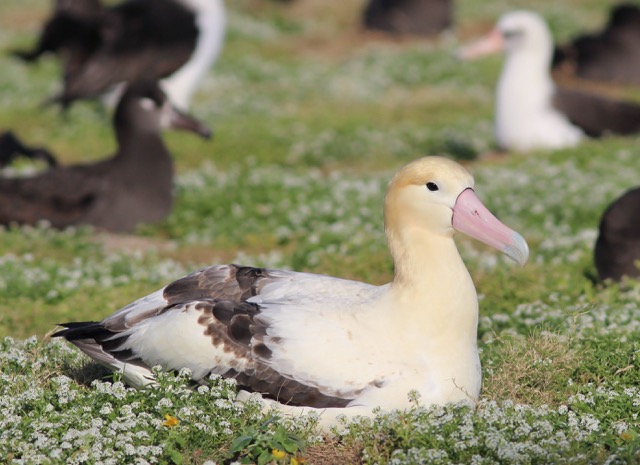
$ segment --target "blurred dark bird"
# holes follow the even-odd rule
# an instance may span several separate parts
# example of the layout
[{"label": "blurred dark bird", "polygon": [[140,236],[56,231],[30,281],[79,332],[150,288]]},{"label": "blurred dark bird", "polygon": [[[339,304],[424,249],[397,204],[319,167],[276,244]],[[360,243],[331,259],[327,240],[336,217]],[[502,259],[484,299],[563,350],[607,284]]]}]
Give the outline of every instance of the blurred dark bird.
[{"label": "blurred dark bird", "polygon": [[625,84],[640,84],[640,6],[630,3],[623,3],[611,8],[609,22],[601,31],[582,35],[575,38],[566,44],[556,47],[553,62],[553,68],[569,66],[578,77],[592,80]]},{"label": "blurred dark bird", "polygon": [[366,28],[383,31],[394,34],[403,35],[411,35],[434,36],[453,25],[453,0],[369,0],[363,15],[363,23]]},{"label": "blurred dark bird", "polygon": [[37,43],[32,50],[13,52],[29,63],[48,53],[58,54],[63,64],[63,90],[51,99],[66,106],[78,99],[94,99],[114,90],[124,83],[140,80],[161,80],[162,87],[174,105],[183,110],[188,108],[192,96],[220,52],[224,38],[225,20],[223,0],[128,0],[109,7],[102,6],[99,0],[56,0],[54,11],[44,25]]},{"label": "blurred dark bird", "polygon": [[506,57],[496,91],[495,129],[497,143],[502,149],[512,150],[557,149],[576,145],[586,136],[599,137],[609,133],[627,135],[640,131],[640,105],[614,100],[595,94],[556,87],[550,75],[550,67],[553,44],[551,34],[544,19],[536,13],[525,11],[513,11],[503,15],[492,32],[483,39],[462,49],[459,53],[461,58],[471,58],[498,51],[505,50]]},{"label": "blurred dark bird", "polygon": [[3,168],[9,165],[20,156],[34,160],[42,160],[50,167],[55,167],[58,163],[56,158],[48,150],[38,147],[32,148],[24,146],[11,130],[0,134],[0,168]]},{"label": "blurred dark bird", "polygon": [[595,245],[594,258],[599,277],[603,280],[610,279],[618,281],[624,276],[635,277],[640,277],[640,187],[628,191],[608,206],[601,219],[599,229],[599,235]]},{"label": "blurred dark bird", "polygon": [[34,48],[28,51],[17,50],[12,53],[28,62],[36,60],[44,53],[58,53],[63,54],[64,58],[71,61],[68,66],[78,66],[80,61],[84,60],[99,43],[99,31],[102,12],[102,7],[99,0],[55,0],[54,10],[50,18],[45,22],[37,44]]},{"label": "blurred dark bird", "polygon": [[172,199],[173,161],[161,137],[161,127],[165,126],[193,131],[206,138],[210,137],[210,130],[197,121],[174,108],[155,82],[132,83],[123,95],[114,115],[114,125],[118,146],[117,152],[112,157],[98,162],[55,167],[33,177],[0,178],[0,224],[34,224],[42,220],[48,220],[54,228],[63,228],[71,225],[88,224],[111,231],[122,232],[130,231],[139,223],[148,223],[160,221],[171,211]]}]

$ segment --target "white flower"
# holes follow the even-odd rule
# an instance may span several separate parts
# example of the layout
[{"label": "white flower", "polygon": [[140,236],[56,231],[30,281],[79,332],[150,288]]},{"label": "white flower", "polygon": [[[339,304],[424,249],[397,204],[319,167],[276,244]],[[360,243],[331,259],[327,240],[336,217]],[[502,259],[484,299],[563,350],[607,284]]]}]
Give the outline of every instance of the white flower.
[{"label": "white flower", "polygon": [[170,399],[166,398],[162,398],[157,402],[156,407],[159,410],[173,407],[173,403]]},{"label": "white flower", "polygon": [[104,404],[99,411],[100,414],[105,416],[111,414],[113,411],[112,405],[108,402]]}]

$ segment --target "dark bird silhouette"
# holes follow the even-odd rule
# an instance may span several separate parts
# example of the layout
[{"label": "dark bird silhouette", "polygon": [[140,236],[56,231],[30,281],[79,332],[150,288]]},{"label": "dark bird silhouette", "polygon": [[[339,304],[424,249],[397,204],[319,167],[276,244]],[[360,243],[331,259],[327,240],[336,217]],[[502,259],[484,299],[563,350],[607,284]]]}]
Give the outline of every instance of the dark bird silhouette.
[{"label": "dark bird silhouette", "polygon": [[557,88],[553,96],[552,103],[554,108],[566,116],[570,122],[581,129],[586,134],[591,137],[600,137],[607,134],[629,135],[640,132],[640,105],[633,102],[614,99],[596,94],[564,88]]},{"label": "dark bird silhouette", "polygon": [[50,167],[54,167],[58,165],[57,158],[46,149],[38,147],[31,148],[24,145],[15,135],[11,130],[0,134],[0,169],[9,165],[20,156],[34,160],[42,160]]},{"label": "dark bird silhouette", "polygon": [[78,65],[82,61],[99,45],[99,31],[102,12],[102,6],[98,0],[56,0],[52,16],[44,25],[37,43],[31,50],[17,50],[12,53],[28,62],[35,61],[42,55],[46,53],[57,53],[64,54],[66,58],[73,61],[68,66]]},{"label": "dark bird silhouette", "polygon": [[599,229],[599,235],[595,245],[594,258],[599,277],[603,280],[607,279],[620,280],[623,276],[640,277],[640,187],[628,191],[608,206],[601,219]]},{"label": "dark bird silhouette", "polygon": [[88,224],[107,230],[121,232],[131,231],[138,223],[148,223],[160,221],[171,211],[172,199],[173,161],[161,137],[161,126],[185,129],[209,138],[211,132],[200,123],[175,109],[166,98],[157,83],[142,82],[131,85],[121,99],[114,116],[114,125],[118,146],[116,154],[100,162],[55,167],[33,177],[19,178],[0,178],[0,224],[34,224],[42,220],[48,220],[54,228],[63,228],[71,225]]},{"label": "dark bird silhouette", "polygon": [[453,0],[370,0],[364,10],[363,19],[364,26],[369,29],[380,30],[395,34],[434,36],[451,26],[453,22]]},{"label": "dark bird silhouette", "polygon": [[78,99],[94,99],[117,88],[122,83],[144,80],[162,80],[163,89],[176,107],[186,109],[193,93],[220,51],[224,37],[225,19],[222,0],[128,0],[109,7],[102,6],[99,0],[57,0],[53,13],[44,25],[36,45],[30,50],[13,52],[15,55],[29,62],[36,60],[46,53],[58,54],[63,63],[63,90],[51,100],[66,106]]},{"label": "dark bird silhouette", "polygon": [[576,75],[585,79],[608,82],[627,84],[640,84],[640,6],[630,3],[622,3],[611,9],[609,20],[605,27],[600,31],[579,36],[575,38],[566,44],[556,47],[553,60],[553,67],[568,66],[572,67]]}]

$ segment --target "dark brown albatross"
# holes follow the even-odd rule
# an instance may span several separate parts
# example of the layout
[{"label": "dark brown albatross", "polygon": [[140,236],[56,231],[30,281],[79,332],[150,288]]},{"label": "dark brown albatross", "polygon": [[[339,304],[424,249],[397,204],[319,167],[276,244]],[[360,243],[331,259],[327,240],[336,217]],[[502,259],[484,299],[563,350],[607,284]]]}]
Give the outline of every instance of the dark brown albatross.
[{"label": "dark brown albatross", "polygon": [[48,220],[54,228],[62,228],[73,225],[88,224],[107,230],[120,232],[131,231],[138,223],[159,221],[171,211],[172,199],[173,161],[161,137],[161,125],[193,131],[204,137],[210,137],[210,131],[203,125],[172,107],[156,83],[143,82],[131,85],[121,99],[114,117],[114,124],[118,147],[114,156],[98,162],[55,167],[35,176],[23,178],[0,178],[0,224],[34,224],[42,220]]},{"label": "dark brown albatross", "polygon": [[562,45],[556,47],[553,60],[553,68],[559,68],[570,67],[575,74],[583,79],[624,84],[640,84],[640,6],[632,3],[621,3],[611,9],[609,20],[606,26],[600,31],[581,35]]},{"label": "dark brown albatross", "polygon": [[628,191],[609,205],[601,219],[599,229],[599,236],[595,245],[594,258],[599,277],[603,280],[610,279],[618,281],[624,276],[640,278],[640,187]]},{"label": "dark brown albatross", "polygon": [[208,71],[221,49],[224,37],[225,23],[223,0],[126,0],[114,5],[103,6],[99,0],[57,0],[54,12],[44,25],[37,43],[31,50],[13,52],[26,61],[34,61],[47,52],[58,55],[63,60],[63,90],[52,99],[65,106],[78,99],[95,99],[118,88],[123,83],[141,80],[159,80],[172,103],[182,110],[187,108],[193,93]]},{"label": "dark brown albatross", "polygon": [[437,35],[453,25],[454,8],[453,0],[369,0],[363,14],[363,23],[366,28],[401,35],[420,35],[429,37]]}]

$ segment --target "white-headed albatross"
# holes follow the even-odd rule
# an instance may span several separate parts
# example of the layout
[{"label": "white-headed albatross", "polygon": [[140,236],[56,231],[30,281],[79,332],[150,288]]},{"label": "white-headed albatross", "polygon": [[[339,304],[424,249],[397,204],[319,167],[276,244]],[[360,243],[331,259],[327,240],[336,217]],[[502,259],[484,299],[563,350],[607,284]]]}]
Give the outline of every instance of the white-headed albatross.
[{"label": "white-headed albatross", "polygon": [[640,105],[608,99],[594,94],[556,87],[550,75],[550,68],[553,51],[553,39],[546,23],[540,15],[529,11],[513,11],[503,15],[492,32],[483,39],[462,49],[459,53],[460,57],[466,59],[504,50],[506,57],[496,90],[495,131],[498,144],[502,149],[526,151],[538,149],[556,149],[575,146],[587,135],[597,137],[607,133],[628,134],[640,131]]},{"label": "white-headed albatross", "polygon": [[528,246],[521,236],[501,223],[486,209],[475,194],[473,177],[460,164],[442,157],[424,157],[405,166],[391,179],[384,203],[385,233],[396,270],[392,283],[380,286],[315,274],[233,265],[219,265],[201,269],[123,308],[100,322],[69,323],[53,336],[62,336],[108,368],[123,371],[123,378],[133,386],[143,386],[153,381],[150,367],[160,365],[164,370],[190,369],[195,381],[214,373],[236,379],[243,392],[256,392],[291,414],[317,409],[324,424],[331,424],[337,416],[370,415],[373,408],[398,409],[409,407],[408,392],[417,390],[424,405],[477,400],[482,382],[477,343],[478,301],[474,284],[457,250],[453,234],[463,232],[504,252],[522,265],[528,259]]}]

